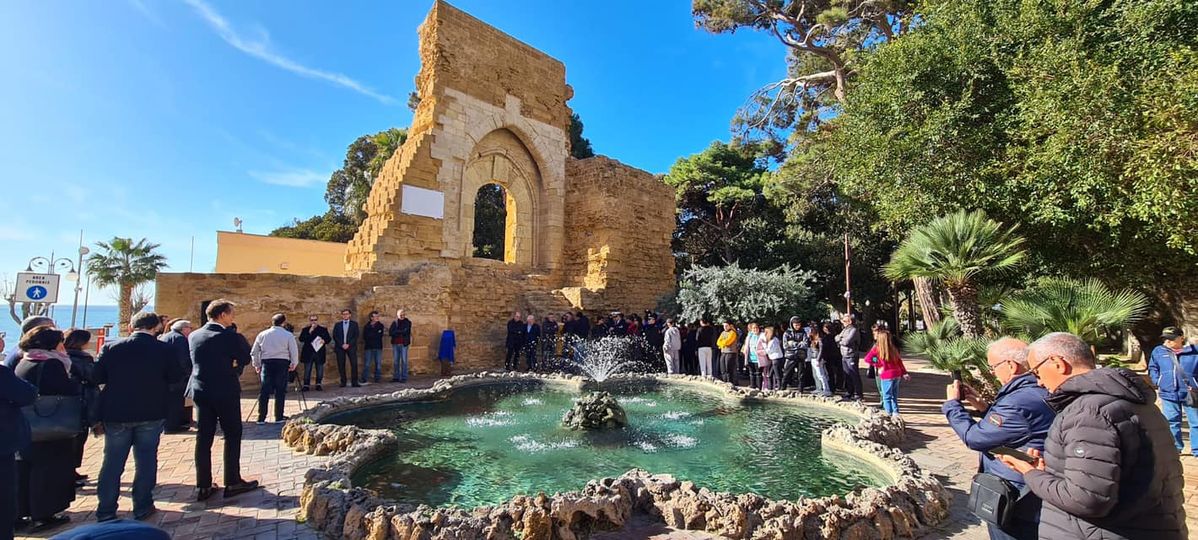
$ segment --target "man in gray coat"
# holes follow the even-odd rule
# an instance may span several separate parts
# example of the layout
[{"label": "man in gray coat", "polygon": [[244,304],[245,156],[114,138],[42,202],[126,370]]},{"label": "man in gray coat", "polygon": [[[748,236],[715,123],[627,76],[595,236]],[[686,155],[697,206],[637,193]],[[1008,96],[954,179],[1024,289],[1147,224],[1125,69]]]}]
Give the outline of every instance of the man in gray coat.
[{"label": "man in gray coat", "polygon": [[1000,455],[999,460],[1024,475],[1027,487],[1043,501],[1039,531],[1040,539],[1132,539],[1181,540],[1188,537],[1183,508],[1183,481],[1181,465],[1168,424],[1155,405],[1155,393],[1140,376],[1121,368],[1097,368],[1090,347],[1078,337],[1067,333],[1051,333],[1030,345],[1027,364],[1042,386],[1051,391],[1047,401],[1058,414],[1049,431],[1043,452],[1029,450],[1033,464]]},{"label": "man in gray coat", "polygon": [[842,368],[846,377],[845,381],[846,393],[843,400],[847,401],[863,399],[863,384],[858,367],[859,355],[857,348],[859,344],[859,334],[851,315],[846,314],[841,319],[844,328],[835,338],[840,350],[842,361]]}]

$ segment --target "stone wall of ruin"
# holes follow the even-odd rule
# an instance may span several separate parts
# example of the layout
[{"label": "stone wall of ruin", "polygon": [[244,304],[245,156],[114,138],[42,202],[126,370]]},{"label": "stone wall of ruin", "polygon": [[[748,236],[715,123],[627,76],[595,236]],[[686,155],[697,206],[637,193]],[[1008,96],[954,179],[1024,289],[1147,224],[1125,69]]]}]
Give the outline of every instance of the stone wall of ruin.
[{"label": "stone wall of ruin", "polygon": [[[462,259],[471,256],[473,206],[478,186],[493,181],[504,186],[515,199],[518,242],[524,249],[515,254],[517,266],[527,272],[550,273],[560,266],[563,239],[564,163],[568,153],[567,125],[571,114],[566,102],[572,94],[566,82],[563,64],[442,1],[436,3],[420,29],[421,73],[416,77],[419,102],[408,140],[384,167],[365,206],[368,217],[348,247],[346,261],[351,273],[392,271],[433,259]],[[437,191],[445,197],[442,219],[402,213],[404,186]]]},{"label": "stone wall of ruin", "polygon": [[[567,161],[566,170],[569,188],[566,198],[568,212],[566,226],[567,232],[564,273],[570,286],[581,287],[582,291],[566,291],[580,296],[583,306],[637,311],[655,307],[659,299],[674,288],[674,259],[670,246],[675,224],[674,190],[653,175],[602,155],[587,159]],[[597,299],[590,292],[603,290]]]}]

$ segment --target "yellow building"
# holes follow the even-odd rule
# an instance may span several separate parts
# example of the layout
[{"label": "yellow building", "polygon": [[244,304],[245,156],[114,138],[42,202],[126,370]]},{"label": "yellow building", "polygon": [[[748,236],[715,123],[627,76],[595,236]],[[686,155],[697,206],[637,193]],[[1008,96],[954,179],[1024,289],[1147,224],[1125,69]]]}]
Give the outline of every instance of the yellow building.
[{"label": "yellow building", "polygon": [[263,273],[311,276],[344,276],[346,272],[345,259],[347,244],[309,240],[274,237],[236,232],[217,231],[217,244],[216,273]]}]

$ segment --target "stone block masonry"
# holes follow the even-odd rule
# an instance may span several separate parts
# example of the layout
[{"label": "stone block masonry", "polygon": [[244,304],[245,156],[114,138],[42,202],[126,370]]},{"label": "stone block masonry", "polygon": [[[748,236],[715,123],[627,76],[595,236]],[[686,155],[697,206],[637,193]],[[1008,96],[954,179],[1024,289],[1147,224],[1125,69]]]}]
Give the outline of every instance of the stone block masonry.
[{"label": "stone block masonry", "polygon": [[[312,313],[331,325],[342,308],[351,308],[360,324],[376,309],[389,324],[398,308],[404,308],[416,329],[409,359],[413,373],[437,373],[437,347],[443,329],[456,331],[458,369],[488,369],[502,366],[506,320],[514,309],[540,317],[574,309],[596,314],[612,310],[637,311],[652,307],[674,288],[674,261],[670,246],[675,219],[674,191],[656,176],[601,155],[580,161],[569,157],[570,88],[561,62],[439,0],[419,28],[422,67],[416,79],[419,102],[407,141],[385,164],[364,207],[367,217],[344,252],[345,278],[266,274],[159,274],[155,307],[162,312],[200,322],[203,302],[223,297],[238,303],[238,328],[250,339],[268,324],[273,312],[284,312],[298,329]],[[473,258],[474,208],[478,190],[489,183],[503,187],[507,206],[504,261]],[[340,380],[330,350],[325,381]],[[246,385],[257,384],[252,371],[245,375]],[[279,266],[247,261],[248,268]],[[390,366],[390,347],[384,347],[383,361]]]}]

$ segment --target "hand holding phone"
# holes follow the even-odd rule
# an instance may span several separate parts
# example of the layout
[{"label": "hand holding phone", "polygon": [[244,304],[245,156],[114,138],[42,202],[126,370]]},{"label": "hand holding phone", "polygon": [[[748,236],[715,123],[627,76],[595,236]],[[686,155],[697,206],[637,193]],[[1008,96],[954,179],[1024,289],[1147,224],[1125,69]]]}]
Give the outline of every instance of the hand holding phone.
[{"label": "hand holding phone", "polygon": [[990,450],[987,453],[997,456],[1007,456],[1033,465],[1038,459],[1030,454],[1017,449],[1005,446],[1000,446]]}]

